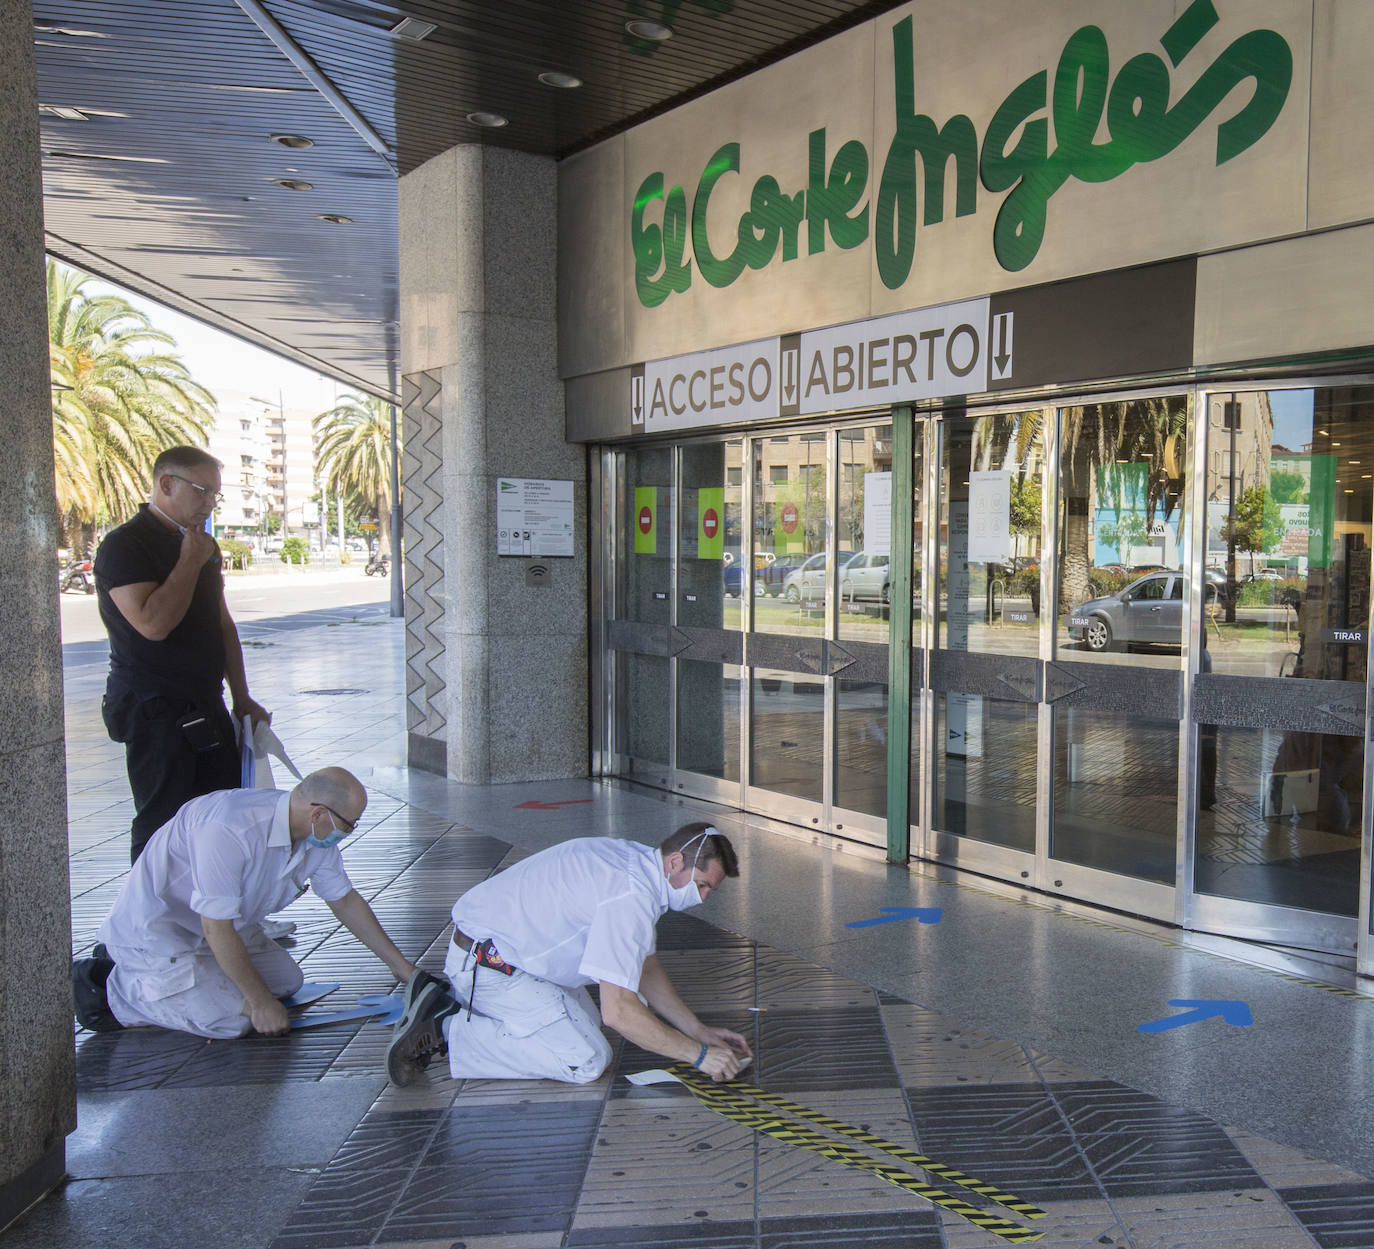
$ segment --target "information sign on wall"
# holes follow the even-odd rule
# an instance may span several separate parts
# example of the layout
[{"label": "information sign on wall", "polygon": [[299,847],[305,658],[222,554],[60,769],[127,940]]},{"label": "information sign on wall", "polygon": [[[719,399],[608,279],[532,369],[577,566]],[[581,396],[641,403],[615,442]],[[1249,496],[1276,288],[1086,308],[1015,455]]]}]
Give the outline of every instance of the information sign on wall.
[{"label": "information sign on wall", "polygon": [[573,484],[572,480],[517,479],[501,477],[497,479],[496,523],[498,556],[533,556],[570,557],[574,556],[573,507]]}]

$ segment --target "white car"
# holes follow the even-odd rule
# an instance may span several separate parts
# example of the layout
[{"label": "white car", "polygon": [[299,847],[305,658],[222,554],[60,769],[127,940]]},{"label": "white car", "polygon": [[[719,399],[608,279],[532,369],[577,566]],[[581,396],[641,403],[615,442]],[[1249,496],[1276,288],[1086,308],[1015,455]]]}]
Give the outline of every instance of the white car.
[{"label": "white car", "polygon": [[842,600],[874,600],[886,604],[889,600],[890,578],[890,556],[886,553],[872,553],[861,551],[849,559],[843,566],[840,573],[840,589]]}]

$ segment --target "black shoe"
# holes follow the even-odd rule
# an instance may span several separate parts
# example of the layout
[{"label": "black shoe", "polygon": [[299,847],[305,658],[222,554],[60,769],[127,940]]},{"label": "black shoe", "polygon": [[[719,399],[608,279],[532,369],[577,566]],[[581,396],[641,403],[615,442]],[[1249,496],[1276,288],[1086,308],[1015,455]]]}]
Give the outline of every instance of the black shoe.
[{"label": "black shoe", "polygon": [[458,1010],[457,1003],[440,982],[432,976],[415,991],[416,975],[408,987],[406,1010],[396,1027],[387,1051],[387,1071],[391,1082],[401,1087],[412,1084],[436,1054],[447,1054],[449,1048],[445,1038],[443,1025],[446,1019]]},{"label": "black shoe", "polygon": [[123,1026],[110,1009],[107,998],[106,983],[116,964],[107,957],[74,960],[72,969],[75,1015],[82,1026],[95,1032],[109,1032],[122,1030]]},{"label": "black shoe", "polygon": [[413,1017],[415,1001],[427,985],[437,985],[444,991],[448,991],[448,985],[446,980],[417,967],[415,973],[402,990],[403,1015],[401,1022],[404,1023]]}]

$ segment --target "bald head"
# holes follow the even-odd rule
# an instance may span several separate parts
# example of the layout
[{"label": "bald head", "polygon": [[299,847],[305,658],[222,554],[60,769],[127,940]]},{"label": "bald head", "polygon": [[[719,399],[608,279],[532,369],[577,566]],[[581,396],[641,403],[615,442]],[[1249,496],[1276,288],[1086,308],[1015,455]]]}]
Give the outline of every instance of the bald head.
[{"label": "bald head", "polygon": [[351,826],[360,818],[367,804],[367,793],[360,781],[350,772],[340,767],[326,767],[308,774],[291,790],[290,817],[293,839],[309,834],[311,822],[326,823],[325,812],[344,820]]}]

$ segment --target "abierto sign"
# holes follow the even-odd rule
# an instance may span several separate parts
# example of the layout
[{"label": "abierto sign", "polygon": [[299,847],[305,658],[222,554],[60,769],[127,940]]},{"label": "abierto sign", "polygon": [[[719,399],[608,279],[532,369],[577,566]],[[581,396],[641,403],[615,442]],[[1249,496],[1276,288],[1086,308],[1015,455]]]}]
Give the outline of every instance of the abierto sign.
[{"label": "abierto sign", "polygon": [[991,327],[989,300],[976,299],[931,309],[921,309],[776,339],[738,345],[645,364],[632,375],[630,401],[635,427],[649,433],[770,420],[782,416],[815,414],[984,391],[988,386]]}]

